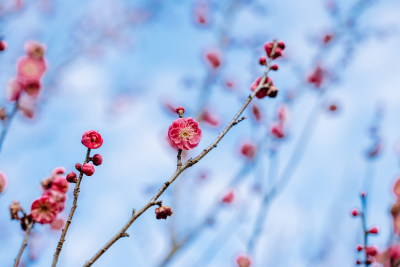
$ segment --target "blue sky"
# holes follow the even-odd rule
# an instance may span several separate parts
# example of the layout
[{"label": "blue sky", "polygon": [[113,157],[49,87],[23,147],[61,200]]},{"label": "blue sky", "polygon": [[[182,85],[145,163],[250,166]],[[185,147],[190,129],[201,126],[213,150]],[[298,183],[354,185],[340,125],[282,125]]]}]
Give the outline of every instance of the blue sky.
[{"label": "blue sky", "polygon": [[[26,210],[41,193],[39,185],[55,166],[64,166],[71,172],[75,163],[83,161],[86,149],[80,142],[81,134],[89,129],[99,130],[105,143],[98,151],[104,157],[104,164],[96,168],[96,173],[83,181],[77,210],[60,258],[60,266],[80,266],[129,219],[132,208],[140,208],[175,169],[175,154],[165,141],[168,127],[175,117],[167,113],[161,104],[166,101],[185,106],[188,116],[195,117],[202,83],[209,71],[202,58],[205,50],[219,46],[221,24],[234,41],[223,49],[223,65],[217,80],[211,87],[208,107],[220,117],[223,125],[229,122],[249,92],[249,86],[264,70],[257,64],[264,42],[277,38],[285,41],[287,60],[279,60],[280,70],[270,76],[281,91],[276,99],[255,100],[269,119],[259,126],[249,118],[233,128],[217,147],[197,165],[187,171],[161,198],[174,209],[173,218],[158,222],[151,209],[138,220],[128,232],[132,236],[121,240],[97,262],[96,266],[156,266],[169,249],[168,228],[172,220],[181,237],[201,220],[210,205],[217,200],[229,181],[242,167],[243,161],[238,155],[238,144],[243,140],[261,140],[277,106],[284,101],[284,94],[294,89],[301,93],[291,106],[289,136],[280,147],[277,161],[270,165],[267,150],[260,159],[255,172],[249,173],[237,190],[237,201],[218,215],[216,223],[177,256],[170,266],[195,266],[216,235],[232,226],[233,234],[219,241],[217,254],[206,266],[231,266],[236,255],[245,250],[261,197],[252,190],[256,178],[267,176],[272,165],[281,173],[293,150],[305,121],[317,98],[317,93],[302,82],[314,66],[313,58],[319,47],[312,39],[332,29],[334,20],[329,17],[322,1],[242,1],[231,17],[226,17],[227,4],[211,0],[212,25],[203,29],[193,23],[193,1],[137,1],[95,1],[41,1],[26,4],[24,9],[0,21],[0,32],[8,42],[9,49],[0,55],[0,83],[4,87],[15,74],[15,62],[22,54],[24,41],[35,39],[46,44],[48,67],[36,117],[32,121],[18,115],[12,125],[0,155],[0,169],[8,176],[8,188],[0,197],[0,264],[6,266],[14,259],[23,237],[17,222],[9,220],[7,209],[12,200],[18,199]],[[370,183],[368,224],[380,226],[381,234],[370,241],[382,248],[387,244],[391,225],[388,211],[394,199],[391,188],[399,172],[395,148],[400,139],[399,60],[399,1],[376,1],[361,15],[357,27],[365,38],[357,43],[347,65],[340,59],[344,52],[341,40],[322,60],[341,79],[324,94],[327,102],[337,101],[340,108],[338,114],[330,114],[320,109],[310,141],[289,184],[270,206],[264,228],[254,255],[255,266],[353,266],[356,254],[354,248],[361,240],[360,223],[349,215],[351,209],[360,205],[358,197],[364,175],[373,171],[373,179]],[[50,231],[48,226],[36,225],[33,252],[38,258],[28,266],[49,266],[60,233]],[[373,163],[366,162],[365,153],[371,143],[368,133],[378,103],[384,107],[384,115],[380,123],[380,133],[383,139],[383,154]],[[199,146],[188,154],[194,157],[215,138],[221,128],[213,129],[204,125],[203,138]],[[134,24],[128,18],[131,11],[146,15],[145,9],[151,14],[149,21]],[[231,93],[222,87],[224,79],[230,77],[237,82],[236,93]],[[344,16],[354,1],[338,1]],[[199,182],[198,177],[203,170],[211,173],[208,180]],[[73,192],[70,188],[65,215],[71,205]],[[52,4],[50,10],[43,9],[44,2]],[[324,257],[318,256],[326,248]]]}]

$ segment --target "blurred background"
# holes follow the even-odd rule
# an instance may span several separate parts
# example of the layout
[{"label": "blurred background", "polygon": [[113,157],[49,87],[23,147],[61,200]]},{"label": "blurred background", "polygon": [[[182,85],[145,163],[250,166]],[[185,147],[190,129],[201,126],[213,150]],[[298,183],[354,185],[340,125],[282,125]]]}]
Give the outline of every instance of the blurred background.
[{"label": "blurred background", "polygon": [[[249,86],[266,69],[258,63],[259,56],[265,56],[263,44],[276,38],[285,42],[284,56],[276,60],[280,70],[269,74],[279,91],[277,98],[255,99],[245,112],[247,119],[233,128],[214,150],[196,165],[184,172],[161,198],[175,213],[166,220],[155,220],[154,207],[141,216],[128,231],[131,237],[121,239],[96,262],[94,266],[236,266],[237,255],[246,254],[251,258],[252,266],[354,266],[358,255],[354,247],[364,239],[360,220],[351,216],[351,209],[360,207],[360,190],[367,191],[367,225],[380,227],[380,234],[370,238],[369,243],[384,251],[393,240],[393,221],[389,211],[395,199],[391,189],[399,173],[400,147],[400,69],[399,52],[400,2],[393,0],[285,1],[238,0],[226,1],[206,0],[202,1],[162,0],[135,1],[119,0],[77,1],[43,0],[1,0],[0,5],[0,34],[8,46],[0,55],[0,103],[9,113],[15,104],[7,99],[6,89],[10,80],[16,76],[16,62],[25,54],[24,44],[31,39],[46,45],[45,57],[47,68],[39,96],[30,102],[31,117],[18,110],[11,123],[1,125],[2,133],[7,129],[0,151],[0,169],[7,178],[7,186],[0,196],[0,266],[11,266],[25,235],[18,223],[10,220],[8,206],[17,199],[28,212],[32,202],[41,195],[40,183],[55,167],[62,166],[69,172],[85,158],[86,149],[81,143],[81,135],[90,128],[101,133],[105,143],[97,151],[105,160],[92,177],[84,177],[77,209],[62,250],[58,266],[80,266],[120,229],[130,217],[133,208],[140,209],[176,169],[176,151],[167,140],[168,127],[177,116],[173,110],[180,105],[186,108],[185,116],[196,118],[204,131],[199,147],[184,154],[184,159],[194,157],[213,141],[242,105],[250,92]],[[21,266],[49,266],[61,231],[51,230],[49,226],[36,224],[28,246],[22,257]],[[60,216],[65,219],[71,207],[73,186],[70,186],[66,208]],[[207,60],[211,52],[221,61],[218,66]]]}]

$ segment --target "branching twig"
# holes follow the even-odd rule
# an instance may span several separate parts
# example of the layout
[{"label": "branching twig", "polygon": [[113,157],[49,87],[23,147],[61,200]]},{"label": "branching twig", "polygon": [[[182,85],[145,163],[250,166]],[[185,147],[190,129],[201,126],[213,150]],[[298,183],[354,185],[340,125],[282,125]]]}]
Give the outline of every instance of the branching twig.
[{"label": "branching twig", "polygon": [[[121,234],[125,233],[127,229],[131,226],[136,219],[140,216],[148,209],[154,205],[157,200],[163,193],[179,176],[183,171],[191,167],[200,161],[204,157],[213,149],[214,149],[221,140],[233,126],[237,124],[244,119],[238,119],[244,111],[258,92],[262,87],[269,87],[271,83],[264,84],[267,78],[267,75],[270,69],[270,66],[268,66],[266,71],[254,92],[248,96],[245,102],[231,121],[226,127],[218,136],[211,145],[210,145],[205,149],[197,156],[195,158],[191,158],[184,163],[182,167],[178,168],[169,180],[165,182],[155,195],[151,198],[149,202],[142,207],[137,213],[133,214],[126,224],[122,227],[120,231],[111,238],[93,257],[84,264],[84,266],[90,266],[103,254],[117,241],[121,238]],[[277,42],[274,40],[274,47],[272,51],[272,56],[276,47]]]},{"label": "branching twig", "polygon": [[[70,211],[68,219],[66,222],[61,235],[57,246],[56,251],[53,257],[52,267],[55,267],[57,264],[60,252],[61,252],[62,247],[65,240],[65,237],[71,223],[72,219],[72,218],[77,207],[77,202],[80,190],[80,184],[83,176],[83,172],[81,171],[80,170],[80,174],[74,189],[74,197],[73,204]],[[90,159],[90,152],[91,150],[92,149],[88,148],[86,156],[85,161],[84,163],[88,163]],[[120,234],[123,235],[123,233]]]},{"label": "branching twig", "polygon": [[24,250],[28,243],[28,239],[30,234],[30,232],[33,226],[34,222],[35,221],[31,221],[27,226],[25,236],[22,244],[18,254],[16,258],[14,263],[14,267],[18,267],[20,260],[21,257]]}]

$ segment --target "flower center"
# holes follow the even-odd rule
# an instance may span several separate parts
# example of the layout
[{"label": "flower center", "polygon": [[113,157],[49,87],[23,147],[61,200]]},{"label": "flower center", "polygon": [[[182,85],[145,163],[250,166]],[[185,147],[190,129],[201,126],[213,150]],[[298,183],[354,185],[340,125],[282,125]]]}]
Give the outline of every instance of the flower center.
[{"label": "flower center", "polygon": [[25,65],[23,69],[26,74],[29,75],[36,75],[38,71],[37,72],[37,68],[34,63],[29,63]]},{"label": "flower center", "polygon": [[43,212],[44,213],[48,211],[48,207],[46,206],[41,206],[40,208],[40,212]]},{"label": "flower center", "polygon": [[187,126],[187,127],[181,129],[179,133],[179,135],[182,140],[186,140],[191,139],[194,134],[193,130],[192,128]]}]

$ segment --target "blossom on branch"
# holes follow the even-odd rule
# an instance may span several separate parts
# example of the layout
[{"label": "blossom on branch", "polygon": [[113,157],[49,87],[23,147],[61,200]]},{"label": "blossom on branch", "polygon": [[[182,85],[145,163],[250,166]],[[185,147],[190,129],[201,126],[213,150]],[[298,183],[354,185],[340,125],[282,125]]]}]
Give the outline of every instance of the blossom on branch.
[{"label": "blossom on branch", "polygon": [[57,204],[53,199],[48,196],[43,196],[33,202],[31,208],[31,213],[33,220],[39,223],[43,224],[50,223],[55,219],[58,212],[58,208]]},{"label": "blossom on branch", "polygon": [[198,145],[200,141],[202,136],[202,132],[198,123],[193,118],[189,117],[190,118],[181,118],[174,120],[168,131],[168,136],[173,143],[180,149],[186,150],[190,150],[194,148]]},{"label": "blossom on branch", "polygon": [[96,149],[100,147],[102,145],[103,141],[103,140],[101,136],[98,132],[93,130],[89,130],[83,134],[82,139],[81,141],[83,145],[90,149]]}]

